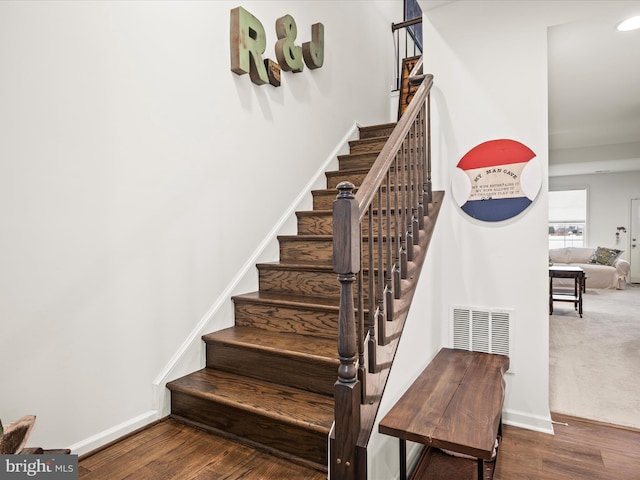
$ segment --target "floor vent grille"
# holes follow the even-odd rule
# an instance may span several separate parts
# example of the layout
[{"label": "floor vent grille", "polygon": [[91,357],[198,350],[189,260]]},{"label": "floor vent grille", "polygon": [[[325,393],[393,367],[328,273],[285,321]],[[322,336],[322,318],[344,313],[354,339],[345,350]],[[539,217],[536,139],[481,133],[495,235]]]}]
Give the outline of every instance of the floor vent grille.
[{"label": "floor vent grille", "polygon": [[510,373],[514,373],[514,354],[512,350],[515,322],[514,310],[457,306],[450,306],[450,344],[453,348],[506,355],[510,357]]}]

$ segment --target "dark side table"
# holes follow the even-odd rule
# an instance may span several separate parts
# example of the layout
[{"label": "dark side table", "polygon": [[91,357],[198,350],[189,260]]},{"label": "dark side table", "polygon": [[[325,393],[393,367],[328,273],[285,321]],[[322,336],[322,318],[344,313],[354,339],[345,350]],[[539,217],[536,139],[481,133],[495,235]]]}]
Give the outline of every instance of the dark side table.
[{"label": "dark side table", "polygon": [[[549,266],[549,315],[553,314],[553,301],[569,302],[573,303],[581,318],[583,313],[583,293],[585,285],[585,274],[583,268],[572,266]],[[573,290],[567,289],[553,289],[553,278],[574,278]]]},{"label": "dark side table", "polygon": [[[505,388],[504,374],[509,368],[508,356],[455,349],[442,348],[425,369],[379,423],[379,432],[399,439],[400,469],[400,480],[419,480],[442,478],[453,480],[493,478],[498,450],[496,445],[501,436],[502,416]],[[419,459],[414,471],[408,476],[406,454],[406,441],[416,442],[426,446]],[[473,457],[469,459],[444,454],[444,461],[437,460],[437,449],[444,449]]]}]

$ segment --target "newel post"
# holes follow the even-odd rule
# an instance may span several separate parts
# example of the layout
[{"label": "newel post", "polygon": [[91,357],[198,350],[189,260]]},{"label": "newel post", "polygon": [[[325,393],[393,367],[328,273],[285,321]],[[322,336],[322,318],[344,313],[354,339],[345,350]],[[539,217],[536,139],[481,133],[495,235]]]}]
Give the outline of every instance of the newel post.
[{"label": "newel post", "polygon": [[361,385],[357,378],[356,360],[357,356],[357,339],[354,303],[353,284],[360,269],[360,241],[359,208],[353,192],[355,187],[351,182],[342,182],[337,186],[339,193],[333,205],[333,265],[341,285],[338,334],[338,352],[340,363],[337,380],[334,387],[335,415],[335,430],[333,446],[331,450],[331,480],[353,480],[356,475],[356,443],[360,428],[360,411]]}]

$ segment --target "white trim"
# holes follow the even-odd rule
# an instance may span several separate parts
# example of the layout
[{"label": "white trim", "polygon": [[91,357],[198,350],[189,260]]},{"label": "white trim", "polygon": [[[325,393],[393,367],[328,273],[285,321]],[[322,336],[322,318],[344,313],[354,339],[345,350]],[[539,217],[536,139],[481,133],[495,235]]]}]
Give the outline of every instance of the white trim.
[{"label": "white trim", "polygon": [[158,411],[154,410],[150,410],[124,422],[108,429],[91,436],[68,447],[72,452],[72,454],[81,455],[88,453],[112,441],[119,439],[126,435],[159,419]]},{"label": "white trim", "polygon": [[528,413],[517,411],[507,409],[503,411],[503,423],[508,425],[549,434],[554,434],[553,426],[550,414],[546,416],[533,415]]},{"label": "white trim", "polygon": [[[296,211],[304,200],[308,200],[309,194],[316,184],[321,181],[331,162],[335,162],[338,156],[348,145],[349,140],[357,138],[359,122],[354,123],[302,190],[279,220],[260,243],[256,249],[207,312],[200,320],[169,361],[153,381],[152,387],[153,395],[153,406],[159,412],[168,413],[168,395],[165,388],[166,383],[172,379],[172,374],[192,348],[202,349],[201,340],[202,333],[211,331],[211,323],[222,307],[229,302],[232,295],[242,280],[250,273],[254,273],[254,268],[260,256],[291,217],[295,216]],[[205,361],[201,357],[201,363]]]}]

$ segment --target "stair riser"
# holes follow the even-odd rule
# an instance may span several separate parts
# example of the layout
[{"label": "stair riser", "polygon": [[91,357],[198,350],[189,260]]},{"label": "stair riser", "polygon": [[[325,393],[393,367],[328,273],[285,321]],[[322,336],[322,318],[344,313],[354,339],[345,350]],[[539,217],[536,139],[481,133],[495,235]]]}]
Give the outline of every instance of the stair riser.
[{"label": "stair riser", "polygon": [[[298,221],[298,235],[333,235],[333,220],[331,214],[319,214],[313,217],[306,216]],[[375,215],[373,223],[373,229],[374,235],[378,235],[378,226],[380,223],[379,217]],[[368,216],[365,216],[362,224],[362,230],[363,234],[367,234],[368,230]],[[391,215],[391,234],[394,235],[395,221],[395,216]],[[387,226],[385,221],[383,224],[383,234],[386,233]]]},{"label": "stair riser", "polygon": [[261,268],[259,272],[259,278],[260,290],[265,292],[312,296],[312,297],[331,298],[338,298],[340,291],[339,283],[337,279],[337,274],[331,271],[322,272],[287,270]]},{"label": "stair riser", "polygon": [[[350,154],[340,155],[338,157],[339,170],[347,170],[370,169],[376,160],[379,153],[374,151],[368,152],[352,152]],[[408,156],[409,152],[417,151],[415,147],[405,148],[405,162],[409,162]]]},{"label": "stair riser", "polygon": [[[272,293],[298,295],[323,298],[339,298],[340,292],[340,284],[337,278],[337,274],[333,272],[312,272],[301,270],[272,270],[262,268],[259,274],[261,291]],[[368,279],[368,275],[365,271],[364,278],[365,285],[364,288],[365,295],[369,295],[367,285]]]},{"label": "stair riser", "polygon": [[[329,266],[333,264],[332,254],[333,244],[331,239],[324,241],[307,241],[303,239],[290,238],[286,240],[280,240],[280,257],[282,262],[287,263],[302,263],[310,265]],[[368,244],[364,243],[362,250],[362,261],[364,265],[368,262],[369,254],[368,256],[369,249]],[[377,242],[374,242],[374,254],[377,255]],[[383,252],[384,258],[386,261],[386,246]],[[392,255],[395,255],[394,249],[392,247]]]},{"label": "stair riser", "polygon": [[327,437],[323,434],[280,422],[276,419],[257,415],[249,411],[178,392],[172,392],[172,414],[176,415],[182,419],[211,427],[287,453],[321,465],[326,465],[327,460],[326,449]]},{"label": "stair riser", "polygon": [[290,308],[260,303],[236,302],[235,307],[235,324],[239,326],[252,327],[276,332],[289,333],[294,333],[310,337],[337,338],[338,324],[338,311],[324,311]]},{"label": "stair riser", "polygon": [[332,235],[332,215],[331,211],[326,213],[319,213],[315,215],[308,215],[298,216],[297,221],[297,231],[299,235]]},{"label": "stair riser", "polygon": [[370,169],[374,163],[378,155],[374,153],[375,154],[357,155],[339,155],[338,160],[339,170],[347,170]]},{"label": "stair riser", "polygon": [[[349,142],[350,150],[350,154],[379,153],[386,143],[388,137],[380,137],[378,138],[370,138],[355,140]],[[406,148],[413,148],[420,144],[420,140],[424,137],[421,135],[417,135],[411,134],[409,142],[404,144]]]},{"label": "stair riser", "polygon": [[359,139],[366,139],[376,137],[380,137],[384,136],[388,137],[392,132],[396,124],[390,124],[372,127],[364,127],[359,130]]},{"label": "stair riser", "polygon": [[332,255],[332,238],[319,241],[295,238],[279,239],[280,251],[280,261],[284,263],[295,263],[309,265],[330,266],[333,264]]},{"label": "stair riser", "polygon": [[344,181],[348,181],[352,183],[357,187],[361,185],[368,172],[339,172],[332,172],[326,175],[327,179],[327,189],[336,189],[338,184]]},{"label": "stair riser", "polygon": [[[312,192],[313,196],[313,210],[332,210],[334,201],[336,200],[337,194],[337,190],[327,189],[329,190],[319,190]],[[383,210],[386,206],[387,196],[386,191],[383,191],[382,198],[382,202]],[[393,210],[395,199],[395,193],[392,193],[390,200],[390,206]],[[376,196],[373,201],[373,207],[377,209],[378,201]],[[398,201],[401,202],[401,196],[399,193],[398,197]]]},{"label": "stair riser", "polygon": [[324,191],[313,192],[313,210],[332,210],[333,206],[333,202],[335,201],[337,194],[337,190],[330,190]]},{"label": "stair riser", "polygon": [[349,142],[350,152],[351,154],[372,153],[379,153],[382,149],[386,141],[386,138],[381,139],[375,138],[377,139],[372,139],[354,140]]},{"label": "stair riser", "polygon": [[333,363],[314,358],[304,358],[292,357],[283,352],[275,352],[246,348],[240,345],[217,343],[212,343],[206,345],[206,366],[233,373],[240,374],[280,384],[329,395],[333,395],[334,385],[337,378],[337,370],[338,362]]},{"label": "stair riser", "polygon": [[[340,182],[347,181],[353,183],[356,187],[360,186],[368,173],[368,171],[351,171],[347,170],[343,171],[328,172],[326,175],[327,179],[327,189],[335,189]],[[395,171],[393,171],[390,179],[391,185],[402,184],[403,169],[398,167],[398,182],[395,181]],[[407,173],[408,169],[405,165],[404,172],[404,181],[407,182],[408,177]],[[411,168],[411,175],[419,174],[419,171],[417,174],[415,168]]]}]

